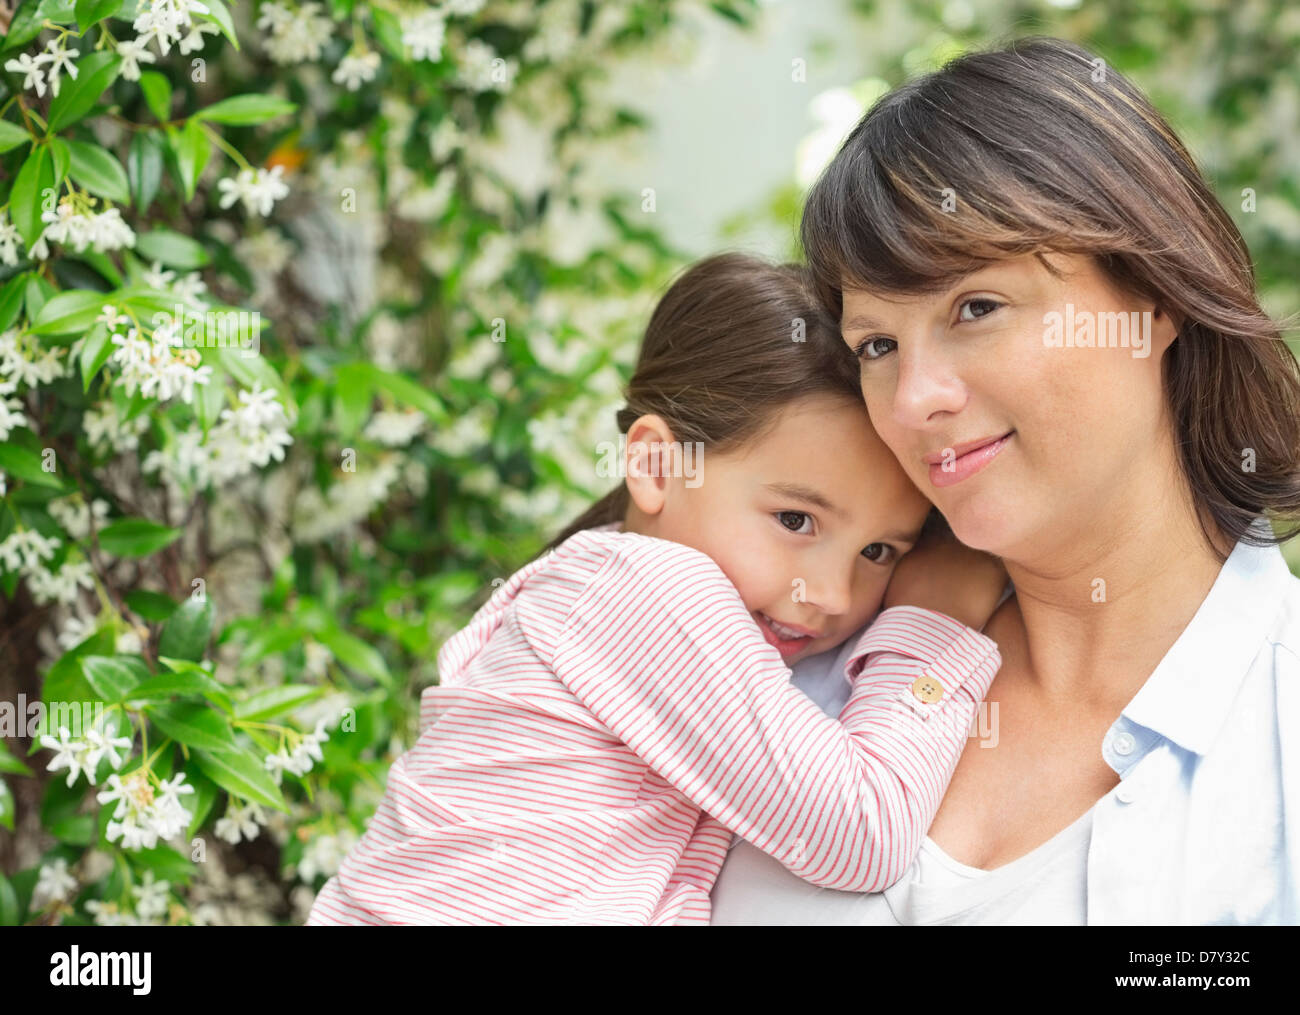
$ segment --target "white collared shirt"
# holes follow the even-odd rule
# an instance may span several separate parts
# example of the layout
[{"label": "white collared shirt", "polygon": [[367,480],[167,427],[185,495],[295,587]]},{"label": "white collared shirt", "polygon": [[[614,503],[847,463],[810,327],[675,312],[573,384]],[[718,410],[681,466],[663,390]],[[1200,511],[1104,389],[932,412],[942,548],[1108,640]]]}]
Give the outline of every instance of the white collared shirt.
[{"label": "white collared shirt", "polygon": [[[1300,579],[1292,576],[1277,546],[1255,547],[1239,541],[1194,617],[1105,735],[1099,750],[1122,781],[1094,804],[1084,871],[1060,872],[1061,879],[1085,877],[1087,924],[1300,924]],[[712,894],[714,923],[910,923],[905,887],[872,896],[820,889],[753,857],[753,848],[743,841],[734,844]],[[832,652],[797,665],[793,681],[834,715],[846,689]],[[1039,912],[1031,922],[1054,922]],[[903,880],[917,878],[916,863]]]}]

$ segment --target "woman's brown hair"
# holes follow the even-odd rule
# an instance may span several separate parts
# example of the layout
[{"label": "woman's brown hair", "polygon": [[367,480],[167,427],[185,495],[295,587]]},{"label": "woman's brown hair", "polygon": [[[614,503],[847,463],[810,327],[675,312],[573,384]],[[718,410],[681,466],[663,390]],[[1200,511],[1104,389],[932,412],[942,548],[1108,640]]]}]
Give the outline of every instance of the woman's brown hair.
[{"label": "woman's brown hair", "polygon": [[[1300,534],[1300,366],[1282,339],[1283,323],[1273,321],[1258,304],[1251,256],[1239,232],[1172,129],[1137,88],[1088,50],[1057,38],[1028,38],[993,51],[968,54],[883,96],[857,125],[807,197],[800,234],[820,304],[839,321],[844,283],[878,292],[919,293],[939,290],[994,260],[1023,255],[1051,251],[1090,255],[1119,290],[1151,300],[1183,324],[1164,358],[1163,378],[1180,461],[1212,547],[1215,526],[1234,541],[1266,546]],[[1261,513],[1272,518],[1277,532],[1257,537],[1250,524]]]},{"label": "woman's brown hair", "polygon": [[[826,315],[813,296],[805,267],[795,264],[773,264],[745,253],[725,252],[694,263],[673,282],[657,304],[646,328],[635,370],[626,390],[626,405],[616,413],[619,432],[625,434],[638,417],[656,413],[668,423],[675,442],[695,443],[714,453],[730,452],[761,436],[775,421],[776,409],[809,395],[828,394],[861,404],[859,367],[839,334],[838,321]],[[628,508],[627,486],[622,483],[565,528],[546,548],[553,548],[580,530],[624,519]]]}]

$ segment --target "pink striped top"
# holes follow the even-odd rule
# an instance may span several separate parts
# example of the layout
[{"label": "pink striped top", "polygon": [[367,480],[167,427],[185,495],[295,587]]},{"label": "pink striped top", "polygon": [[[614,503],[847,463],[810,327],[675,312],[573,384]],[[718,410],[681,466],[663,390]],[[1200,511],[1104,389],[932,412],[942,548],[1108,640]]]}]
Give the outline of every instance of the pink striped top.
[{"label": "pink striped top", "polygon": [[[901,877],[922,843],[982,700],[1001,662],[993,641],[947,616],[910,606],[885,610],[862,636],[845,671],[853,690],[837,721],[829,718],[789,680],[791,671],[764,638],[736,589],[712,559],[691,547],[606,526],[578,533],[512,576],[438,654],[440,685],[423,691],[419,739],[390,769],[387,789],[363,836],[319,893],[306,924],[707,924],[711,890],[735,831],[814,885],[861,892],[879,891]],[[922,675],[943,689],[938,701],[924,704],[912,690]]]}]

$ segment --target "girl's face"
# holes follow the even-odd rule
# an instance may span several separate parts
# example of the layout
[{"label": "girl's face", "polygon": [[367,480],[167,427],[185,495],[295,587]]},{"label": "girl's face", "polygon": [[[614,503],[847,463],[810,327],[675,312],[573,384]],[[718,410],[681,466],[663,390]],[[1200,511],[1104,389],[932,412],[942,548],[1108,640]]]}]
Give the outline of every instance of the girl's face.
[{"label": "girl's face", "polygon": [[[842,335],[860,360],[863,395],[873,424],[917,486],[938,506],[963,544],[1013,560],[1059,557],[1062,550],[1088,551],[1080,536],[1102,524],[1112,533],[1127,523],[1134,505],[1151,505],[1154,491],[1166,492],[1176,471],[1161,377],[1162,354],[1176,335],[1172,322],[1152,304],[1117,292],[1089,257],[1049,255],[1062,277],[1056,278],[1032,255],[996,262],[963,278],[941,294],[887,299],[860,289],[844,289]],[[1077,345],[1091,333],[1093,347]]]},{"label": "girl's face", "polygon": [[732,581],[768,642],[776,647],[786,664],[836,646],[876,614],[897,559],[913,546],[931,506],[904,473],[895,458],[872,429],[863,405],[830,396],[811,396],[784,407],[768,432],[734,452],[716,455],[704,450],[698,485],[687,486],[682,479],[668,479],[662,509],[643,523],[641,531],[695,547],[710,556]]}]

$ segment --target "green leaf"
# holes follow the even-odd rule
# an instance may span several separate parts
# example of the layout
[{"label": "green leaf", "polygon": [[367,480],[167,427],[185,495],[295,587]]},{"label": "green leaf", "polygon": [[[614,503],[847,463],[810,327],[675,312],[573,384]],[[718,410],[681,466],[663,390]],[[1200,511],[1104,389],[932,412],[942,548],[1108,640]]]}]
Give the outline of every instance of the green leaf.
[{"label": "green leaf", "polygon": [[7,281],[0,290],[0,331],[8,330],[17,318],[22,309],[28,273],[21,273]]},{"label": "green leaf", "polygon": [[28,776],[33,776],[33,772],[24,762],[13,756],[6,744],[0,738],[0,772],[6,772]]},{"label": "green leaf", "polygon": [[168,139],[175,157],[177,169],[185,193],[186,201],[192,199],[196,191],[197,183],[211,156],[212,146],[210,138],[203,129],[199,120],[190,118],[182,129],[168,128]]},{"label": "green leaf", "polygon": [[369,366],[366,362],[341,365],[336,372],[336,379],[333,421],[339,438],[346,441],[354,437],[369,414],[373,389],[373,380]]},{"label": "green leaf", "polygon": [[0,778],[0,825],[12,831],[14,830],[14,821],[15,807],[13,797],[7,784]]},{"label": "green leaf", "polygon": [[59,95],[51,102],[47,135],[53,134],[84,117],[116,77],[121,64],[121,57],[106,51],[98,51],[84,57],[76,64],[79,73],[74,81],[65,76],[61,80]]},{"label": "green leaf", "polygon": [[370,12],[374,26],[375,36],[379,43],[396,59],[403,62],[410,62],[410,57],[402,41],[403,32],[398,18],[391,12],[372,6]]},{"label": "green leaf", "polygon": [[46,472],[42,467],[43,459],[41,455],[12,443],[2,443],[0,447],[0,470],[34,484],[61,489],[65,486],[63,481],[56,473]]},{"label": "green leaf", "polygon": [[213,608],[210,600],[205,597],[201,599],[190,597],[180,604],[165,624],[159,641],[159,654],[173,658],[194,661],[202,659],[209,640],[213,623]]},{"label": "green leaf", "polygon": [[132,610],[148,621],[159,622],[166,620],[176,608],[177,604],[167,595],[149,590],[135,589],[125,594],[125,602]]},{"label": "green leaf", "polygon": [[0,926],[19,926],[21,917],[17,895],[13,886],[3,873],[0,873]]},{"label": "green leaf", "polygon": [[233,751],[209,752],[199,749],[193,752],[192,757],[205,775],[226,791],[245,800],[254,801],[287,813],[288,809],[279,788],[275,783],[259,758],[241,748]]},{"label": "green leaf", "polygon": [[174,542],[181,534],[181,529],[165,526],[142,518],[129,518],[112,523],[99,532],[98,537],[101,548],[114,556],[135,558],[149,556]]},{"label": "green leaf", "polygon": [[50,833],[61,842],[76,846],[86,846],[91,843],[94,831],[94,820],[92,816],[78,814],[60,819],[49,826]]},{"label": "green leaf", "polygon": [[43,0],[23,0],[12,19],[1,52],[24,45],[39,34],[43,26],[44,15],[40,10]]},{"label": "green leaf", "polygon": [[13,184],[9,204],[11,220],[29,251],[43,231],[45,223],[41,219],[42,208],[47,192],[52,193],[54,186],[53,168],[48,150],[44,145],[33,148],[19,170]]},{"label": "green leaf", "polygon": [[142,258],[160,262],[166,266],[188,271],[202,267],[210,262],[210,257],[197,241],[173,230],[160,228],[138,236],[134,249]]},{"label": "green leaf", "polygon": [[[187,882],[195,873],[195,864],[171,846],[160,843],[152,848],[142,848],[130,851],[129,856],[132,867],[138,870],[151,870],[155,875],[156,880],[168,881],[172,886]],[[186,795],[179,798],[186,809],[190,809],[194,796]]]},{"label": "green leaf", "polygon": [[83,385],[83,393],[87,392],[96,375],[114,350],[106,325],[101,322],[94,325],[82,347],[79,362]]},{"label": "green leaf", "polygon": [[258,691],[242,702],[236,703],[235,714],[239,720],[263,720],[290,711],[311,700],[320,696],[322,689],[316,685],[296,684],[274,686]]},{"label": "green leaf", "polygon": [[164,122],[170,119],[170,113],[172,97],[172,87],[168,77],[156,71],[142,71],[139,82],[140,86],[150,110],[159,121]]},{"label": "green leaf", "polygon": [[238,749],[228,720],[206,704],[178,703],[150,708],[147,714],[150,720],[167,736],[190,747],[206,751],[221,752]]},{"label": "green leaf", "polygon": [[447,414],[440,401],[424,386],[398,373],[392,372],[371,364],[366,364],[372,374],[375,386],[387,391],[402,405],[408,405],[421,411],[435,421],[447,422]]},{"label": "green leaf", "polygon": [[157,132],[150,130],[142,130],[135,134],[128,150],[127,168],[133,202],[138,212],[142,213],[146,211],[156,195],[161,183],[164,162],[162,145]]},{"label": "green leaf", "polygon": [[163,700],[174,695],[199,695],[214,703],[225,712],[233,714],[234,706],[228,694],[209,672],[194,662],[161,656],[159,662],[171,671],[160,673],[137,687],[131,693],[131,700]]},{"label": "green leaf", "polygon": [[186,832],[186,838],[192,838],[197,830],[202,826],[211,810],[220,788],[201,771],[192,757],[185,765],[184,770],[188,782],[195,787],[195,793],[186,799],[186,805],[191,811],[192,817]]},{"label": "green leaf", "polygon": [[123,5],[121,0],[76,0],[74,9],[79,31],[83,33],[91,26],[108,17],[115,15]]},{"label": "green leaf", "polygon": [[292,113],[298,108],[296,104],[274,96],[262,94],[245,94],[230,97],[198,111],[194,115],[202,120],[233,125],[252,125]]},{"label": "green leaf", "polygon": [[333,653],[340,663],[344,664],[385,684],[391,683],[392,678],[381,654],[372,646],[358,638],[335,627],[326,627],[313,633]]},{"label": "green leaf", "polygon": [[223,34],[237,51],[240,47],[230,12],[222,0],[207,0],[206,5],[211,13],[207,16],[199,15],[205,20],[209,20],[218,26]]},{"label": "green leaf", "polygon": [[32,135],[24,128],[7,120],[0,120],[0,152],[5,152],[33,140]]},{"label": "green leaf", "polygon": [[39,275],[27,272],[28,282],[25,292],[25,300],[28,317],[33,318],[40,313],[41,309],[48,300],[54,296],[56,292],[51,283]]},{"label": "green leaf", "polygon": [[111,704],[121,702],[133,688],[150,676],[147,666],[138,657],[124,656],[103,656],[92,655],[81,658],[82,670],[89,685],[102,701]]},{"label": "green leaf", "polygon": [[105,627],[95,632],[78,645],[66,652],[48,670],[42,684],[42,699],[48,711],[58,702],[94,701],[96,697],[82,670],[81,659],[88,656],[108,654],[114,651],[115,635],[111,628]]},{"label": "green leaf", "polygon": [[106,293],[84,290],[69,290],[57,294],[44,304],[33,320],[30,331],[38,335],[54,335],[84,332],[92,326],[100,315],[107,298]]},{"label": "green leaf", "polygon": [[54,184],[56,188],[67,178],[70,161],[70,154],[67,143],[64,139],[57,137],[51,137],[48,143],[50,151]]},{"label": "green leaf", "polygon": [[97,195],[119,204],[127,204],[131,200],[127,173],[119,161],[108,151],[96,144],[72,140],[66,142],[71,158],[70,175],[78,185]]}]

